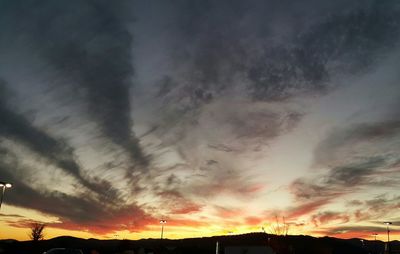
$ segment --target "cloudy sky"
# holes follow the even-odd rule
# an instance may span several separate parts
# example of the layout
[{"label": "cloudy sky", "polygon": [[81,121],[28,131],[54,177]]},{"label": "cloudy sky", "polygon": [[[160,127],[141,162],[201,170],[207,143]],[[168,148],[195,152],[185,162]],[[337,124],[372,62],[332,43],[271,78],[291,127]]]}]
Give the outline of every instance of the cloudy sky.
[{"label": "cloudy sky", "polygon": [[165,235],[168,239],[260,231],[274,232],[278,224],[287,223],[290,234],[308,234],[316,236],[358,237],[371,238],[373,233],[379,233],[378,238],[385,239],[384,221],[393,221],[393,239],[400,239],[400,47],[400,2],[396,0],[290,1],[235,1],[182,0],[136,1],[79,0],[70,1],[0,0],[0,181],[13,183],[13,188],[6,190],[0,213],[0,238],[27,239],[28,225],[35,220],[47,224],[46,238],[62,235],[103,238],[155,238],[160,236],[160,219],[167,220]]}]

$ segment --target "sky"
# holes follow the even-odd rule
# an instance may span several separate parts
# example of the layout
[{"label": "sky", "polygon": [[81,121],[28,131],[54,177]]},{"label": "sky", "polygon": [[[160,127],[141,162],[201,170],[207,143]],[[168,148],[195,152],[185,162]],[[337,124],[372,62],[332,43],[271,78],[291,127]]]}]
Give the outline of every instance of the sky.
[{"label": "sky", "polygon": [[34,222],[46,223],[45,238],[67,235],[86,238],[114,239],[160,238],[160,220],[166,220],[164,238],[178,238],[258,232],[277,233],[285,224],[289,234],[373,239],[376,232],[379,240],[386,240],[385,221],[391,221],[391,239],[400,239],[400,2],[396,0],[310,0],[300,1],[178,0],[108,1],[104,0],[70,1],[0,0],[0,181],[13,183],[13,188],[6,189],[0,212],[0,239],[28,240],[29,226]]}]

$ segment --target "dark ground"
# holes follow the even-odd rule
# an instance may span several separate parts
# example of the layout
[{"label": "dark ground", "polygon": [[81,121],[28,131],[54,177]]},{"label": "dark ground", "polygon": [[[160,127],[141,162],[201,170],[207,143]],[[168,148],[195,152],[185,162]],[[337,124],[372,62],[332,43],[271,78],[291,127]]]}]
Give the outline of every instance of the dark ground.
[{"label": "dark ground", "polygon": [[[268,245],[272,247],[277,254],[365,254],[369,253],[374,254],[383,253],[384,247],[384,243],[380,241],[371,241],[356,239],[340,239],[328,237],[317,238],[308,236],[282,236],[268,235],[264,233],[252,233],[248,234],[231,236],[221,236],[202,238],[194,238],[178,240],[158,239],[126,240],[111,240],[83,239],[71,237],[59,237],[48,240],[36,242],[28,241],[0,240],[0,253],[5,254],[41,253],[49,249],[59,247],[77,248],[82,249],[85,254],[95,250],[100,254],[123,253],[146,253],[153,252],[154,254],[161,253],[172,253],[209,254],[214,253],[217,240],[220,246],[220,254],[224,254],[223,250],[225,246],[231,246]],[[394,241],[390,243],[393,249],[400,249],[400,242]]]}]

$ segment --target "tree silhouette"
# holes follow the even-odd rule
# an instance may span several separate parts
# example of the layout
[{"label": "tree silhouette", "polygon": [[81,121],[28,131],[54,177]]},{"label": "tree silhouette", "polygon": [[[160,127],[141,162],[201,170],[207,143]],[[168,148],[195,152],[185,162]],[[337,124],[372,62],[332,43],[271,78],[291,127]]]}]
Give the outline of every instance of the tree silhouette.
[{"label": "tree silhouette", "polygon": [[285,221],[285,217],[282,217],[282,221],[280,221],[278,216],[276,214],[275,219],[275,223],[270,225],[270,233],[273,234],[281,236],[287,236],[289,231],[289,228],[290,224]]},{"label": "tree silhouette", "polygon": [[44,238],[44,232],[43,232],[46,225],[42,223],[38,223],[36,222],[31,224],[31,230],[29,236],[31,240],[36,241],[43,240]]}]

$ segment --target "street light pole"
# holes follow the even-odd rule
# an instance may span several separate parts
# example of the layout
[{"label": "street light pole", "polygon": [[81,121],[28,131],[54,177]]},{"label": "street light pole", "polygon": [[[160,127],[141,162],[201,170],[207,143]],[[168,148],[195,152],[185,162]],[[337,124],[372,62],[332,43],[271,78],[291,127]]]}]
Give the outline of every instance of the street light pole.
[{"label": "street light pole", "polygon": [[393,224],[391,223],[393,222],[384,222],[384,223],[387,227],[387,242],[385,248],[385,253],[390,253],[390,235],[389,237],[390,232],[389,225]]},{"label": "street light pole", "polygon": [[371,235],[375,236],[374,237],[375,242],[378,234],[376,233],[375,233]]},{"label": "street light pole", "polygon": [[5,191],[7,188],[11,188],[12,186],[12,184],[10,183],[0,182],[0,188],[2,188],[1,192],[0,203],[0,208],[1,210],[1,206],[2,204]]},{"label": "street light pole", "polygon": [[389,225],[393,224],[391,223],[393,222],[385,222],[383,223],[387,225],[387,240],[388,244],[390,240],[389,233],[390,235]]},{"label": "street light pole", "polygon": [[165,225],[167,221],[165,220],[160,220],[161,228],[161,241],[163,238],[163,233],[164,223]]}]

